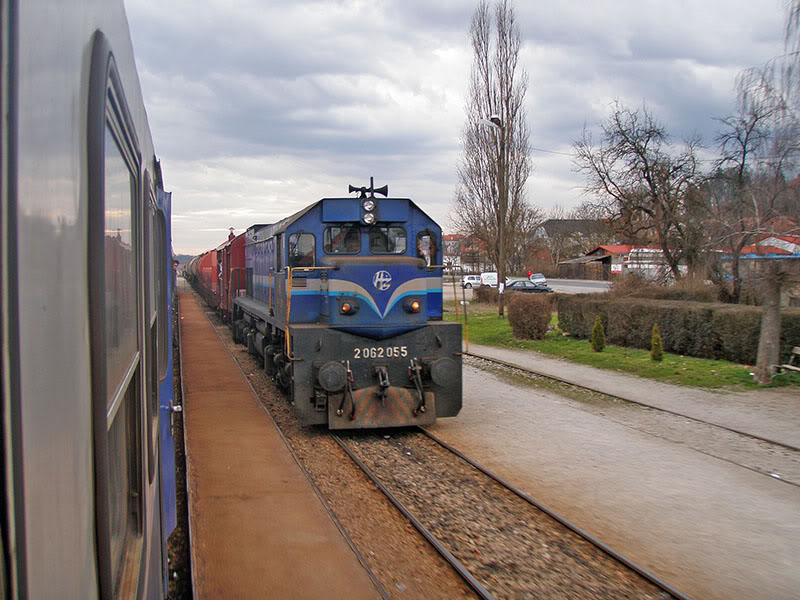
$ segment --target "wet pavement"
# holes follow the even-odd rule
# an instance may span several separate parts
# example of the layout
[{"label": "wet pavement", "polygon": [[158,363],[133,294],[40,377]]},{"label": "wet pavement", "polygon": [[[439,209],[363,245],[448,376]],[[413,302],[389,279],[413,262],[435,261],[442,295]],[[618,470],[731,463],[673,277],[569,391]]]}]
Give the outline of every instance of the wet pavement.
[{"label": "wet pavement", "polygon": [[[579,402],[472,367],[464,367],[464,408],[457,418],[440,420],[432,431],[677,588],[698,599],[797,598],[800,587],[800,487],[754,471],[715,455],[700,441],[675,432],[669,437],[635,424],[635,416],[623,419],[593,402],[591,410]],[[665,406],[709,421],[733,425],[786,443],[797,444],[800,397],[796,391],[776,390],[747,394],[721,394],[651,382],[546,358],[533,352],[471,346],[472,352],[496,355],[507,362],[529,363],[531,368],[607,389],[610,393]],[[725,432],[732,452],[746,453],[747,444],[766,444]],[[783,460],[798,461],[798,452],[764,446],[763,453],[783,452]],[[677,426],[685,418],[673,416]]]},{"label": "wet pavement", "polygon": [[657,382],[622,373],[599,369],[545,356],[536,352],[470,344],[469,351],[476,354],[492,357],[548,375],[558,377],[612,395],[676,412],[800,449],[800,392],[795,388],[777,388],[752,392],[728,392],[712,391]]}]

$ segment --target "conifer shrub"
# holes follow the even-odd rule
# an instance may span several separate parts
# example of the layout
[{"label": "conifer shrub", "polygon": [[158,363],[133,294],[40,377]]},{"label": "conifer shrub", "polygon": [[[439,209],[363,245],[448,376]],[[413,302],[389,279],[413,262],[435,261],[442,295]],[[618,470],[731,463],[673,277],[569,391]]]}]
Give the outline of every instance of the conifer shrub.
[{"label": "conifer shrub", "polygon": [[592,330],[591,342],[592,348],[595,352],[600,352],[604,349],[605,343],[605,333],[601,317],[598,315],[595,320]]},{"label": "conifer shrub", "polygon": [[652,329],[651,338],[651,345],[650,356],[653,361],[663,361],[663,347],[659,324],[654,322]]},{"label": "conifer shrub", "polygon": [[514,337],[520,339],[543,339],[547,331],[551,317],[552,301],[544,294],[511,293],[507,296],[508,318]]}]

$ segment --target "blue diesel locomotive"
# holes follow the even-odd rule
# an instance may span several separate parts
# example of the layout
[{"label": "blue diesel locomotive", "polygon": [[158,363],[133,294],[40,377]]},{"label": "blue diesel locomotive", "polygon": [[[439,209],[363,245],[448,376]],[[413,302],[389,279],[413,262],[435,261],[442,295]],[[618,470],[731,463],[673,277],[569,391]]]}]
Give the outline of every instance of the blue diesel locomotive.
[{"label": "blue diesel locomotive", "polygon": [[264,368],[289,395],[299,420],[305,424],[327,424],[332,429],[366,428],[431,424],[439,417],[457,416],[462,402],[461,357],[461,325],[442,322],[442,229],[409,198],[376,198],[374,194],[389,195],[387,186],[377,189],[370,187],[352,188],[360,197],[324,198],[276,224],[250,226],[245,243],[246,296],[235,298],[232,323],[234,340],[247,344],[249,351],[263,357]]}]

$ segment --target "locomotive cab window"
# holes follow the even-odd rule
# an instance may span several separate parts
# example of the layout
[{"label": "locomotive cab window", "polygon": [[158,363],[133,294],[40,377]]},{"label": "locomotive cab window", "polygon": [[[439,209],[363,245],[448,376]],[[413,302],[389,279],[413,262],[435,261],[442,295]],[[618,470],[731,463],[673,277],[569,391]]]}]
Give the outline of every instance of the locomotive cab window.
[{"label": "locomotive cab window", "polygon": [[374,254],[405,254],[407,245],[405,228],[394,226],[378,226],[371,229],[369,234],[370,248],[370,252]]},{"label": "locomotive cab window", "polygon": [[356,254],[360,252],[361,246],[361,233],[359,225],[328,226],[324,231],[323,238],[323,248],[326,253],[331,254]]},{"label": "locomotive cab window", "polygon": [[288,241],[289,267],[311,267],[315,266],[315,238],[313,234],[307,233],[294,233],[289,236]]},{"label": "locomotive cab window", "polygon": [[417,235],[417,257],[425,260],[427,267],[436,263],[437,251],[436,243],[434,234],[430,231],[426,229]]}]

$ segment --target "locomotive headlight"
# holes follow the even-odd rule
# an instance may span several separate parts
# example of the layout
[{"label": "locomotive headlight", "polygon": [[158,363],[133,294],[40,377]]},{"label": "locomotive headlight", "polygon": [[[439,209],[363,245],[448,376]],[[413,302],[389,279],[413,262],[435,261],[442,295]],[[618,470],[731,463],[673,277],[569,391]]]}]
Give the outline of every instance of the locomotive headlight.
[{"label": "locomotive headlight", "polygon": [[373,199],[368,199],[364,201],[362,205],[365,211],[373,211],[375,207],[375,203]]},{"label": "locomotive headlight", "polygon": [[407,299],[404,303],[404,308],[407,312],[412,313],[416,313],[420,311],[421,307],[421,301],[414,299]]},{"label": "locomotive headlight", "polygon": [[367,212],[369,213],[364,214],[363,219],[366,224],[370,225],[374,223],[376,219],[375,214],[373,213]]},{"label": "locomotive headlight", "polygon": [[340,313],[346,315],[351,315],[355,314],[358,310],[358,304],[354,302],[350,301],[345,301],[340,304],[339,309],[340,307]]}]

